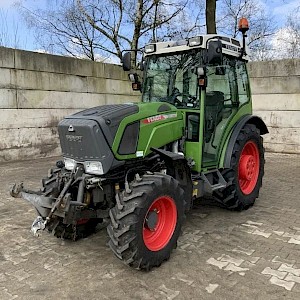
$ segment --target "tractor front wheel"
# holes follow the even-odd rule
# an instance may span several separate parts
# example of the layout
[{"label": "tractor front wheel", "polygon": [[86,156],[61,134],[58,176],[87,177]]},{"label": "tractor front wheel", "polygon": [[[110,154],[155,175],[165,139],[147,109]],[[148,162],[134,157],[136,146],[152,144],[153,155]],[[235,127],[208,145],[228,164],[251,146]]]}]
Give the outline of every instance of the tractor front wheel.
[{"label": "tractor front wheel", "polygon": [[107,228],[110,239],[109,245],[116,256],[132,268],[149,270],[153,267],[159,266],[163,262],[169,259],[171,252],[176,246],[184,217],[184,206],[185,208],[184,193],[177,182],[172,176],[156,173],[152,175],[145,175],[139,180],[133,181],[130,185],[130,193],[123,192],[116,195],[116,206],[110,210],[111,223]]}]

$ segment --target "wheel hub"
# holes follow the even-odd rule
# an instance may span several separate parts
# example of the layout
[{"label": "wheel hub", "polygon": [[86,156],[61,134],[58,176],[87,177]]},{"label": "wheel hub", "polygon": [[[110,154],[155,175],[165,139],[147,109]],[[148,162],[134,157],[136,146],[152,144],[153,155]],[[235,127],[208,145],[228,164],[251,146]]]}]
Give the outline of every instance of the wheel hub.
[{"label": "wheel hub", "polygon": [[260,161],[260,157],[259,150],[257,144],[253,140],[249,140],[244,146],[242,150],[239,162],[238,171],[238,175],[239,185],[241,190],[243,194],[248,195],[252,193],[256,186],[259,175]]},{"label": "wheel hub", "polygon": [[158,217],[158,212],[155,208],[155,210],[150,211],[147,216],[145,221],[146,221],[145,223],[148,229],[152,230],[150,231],[155,231],[156,225],[157,227]]},{"label": "wheel hub", "polygon": [[177,220],[177,210],[176,205],[173,198],[169,196],[158,196],[152,203],[144,219],[143,230],[143,238],[145,245],[149,250],[154,251],[158,251],[164,248],[170,241],[174,232],[176,226]]},{"label": "wheel hub", "polygon": [[253,176],[255,169],[255,161],[253,156],[251,155],[243,155],[241,158],[241,159],[239,167],[240,177],[243,179],[247,180],[251,180]]}]

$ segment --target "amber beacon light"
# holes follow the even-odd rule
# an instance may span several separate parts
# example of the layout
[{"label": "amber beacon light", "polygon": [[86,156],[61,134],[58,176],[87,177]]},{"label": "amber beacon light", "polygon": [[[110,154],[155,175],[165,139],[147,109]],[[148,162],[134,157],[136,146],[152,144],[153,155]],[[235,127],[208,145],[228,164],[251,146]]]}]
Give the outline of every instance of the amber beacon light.
[{"label": "amber beacon light", "polygon": [[244,35],[249,29],[249,23],[247,19],[243,17],[239,20],[239,31],[241,31]]}]

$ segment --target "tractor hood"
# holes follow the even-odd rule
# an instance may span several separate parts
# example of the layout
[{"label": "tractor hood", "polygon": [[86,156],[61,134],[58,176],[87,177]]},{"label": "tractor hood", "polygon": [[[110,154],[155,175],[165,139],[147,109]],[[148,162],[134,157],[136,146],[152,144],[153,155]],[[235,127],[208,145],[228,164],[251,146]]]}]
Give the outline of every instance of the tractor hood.
[{"label": "tractor hood", "polygon": [[111,169],[123,163],[127,159],[143,157],[150,153],[150,147],[160,147],[183,136],[183,124],[181,112],[175,107],[165,103],[158,102],[156,103],[147,103],[107,105],[91,108],[68,116],[59,123],[58,129],[62,151],[64,157],[73,159],[77,162],[96,161],[102,162],[103,170],[103,175]]},{"label": "tractor hood", "polygon": [[65,118],[65,119],[70,120],[78,119],[93,120],[97,122],[101,128],[106,138],[109,145],[111,146],[120,123],[124,118],[130,115],[137,113],[139,109],[138,105],[132,104],[118,104],[116,105],[105,105],[92,108],[79,112]]}]

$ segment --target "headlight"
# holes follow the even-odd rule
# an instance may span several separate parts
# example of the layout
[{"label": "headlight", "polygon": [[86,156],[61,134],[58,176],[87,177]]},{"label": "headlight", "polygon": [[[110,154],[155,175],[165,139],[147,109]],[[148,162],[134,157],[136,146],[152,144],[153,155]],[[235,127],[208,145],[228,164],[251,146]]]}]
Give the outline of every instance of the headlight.
[{"label": "headlight", "polygon": [[64,158],[64,160],[65,168],[70,171],[73,171],[75,169],[77,164],[75,160],[73,159],[68,158]]},{"label": "headlight", "polygon": [[88,162],[84,162],[85,172],[89,174],[102,175],[104,174],[102,164],[101,162],[93,161],[86,161]]}]

